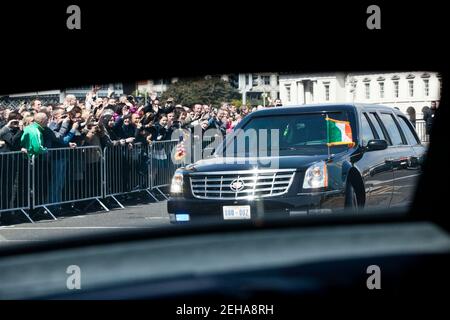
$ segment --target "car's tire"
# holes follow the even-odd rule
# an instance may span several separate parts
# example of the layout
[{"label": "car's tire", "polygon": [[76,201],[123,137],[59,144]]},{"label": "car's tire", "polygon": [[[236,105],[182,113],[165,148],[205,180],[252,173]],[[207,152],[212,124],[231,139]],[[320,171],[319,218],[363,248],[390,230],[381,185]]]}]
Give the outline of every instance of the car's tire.
[{"label": "car's tire", "polygon": [[355,212],[358,212],[360,209],[360,205],[356,191],[351,181],[350,180],[347,184],[346,188],[345,197],[345,209]]}]

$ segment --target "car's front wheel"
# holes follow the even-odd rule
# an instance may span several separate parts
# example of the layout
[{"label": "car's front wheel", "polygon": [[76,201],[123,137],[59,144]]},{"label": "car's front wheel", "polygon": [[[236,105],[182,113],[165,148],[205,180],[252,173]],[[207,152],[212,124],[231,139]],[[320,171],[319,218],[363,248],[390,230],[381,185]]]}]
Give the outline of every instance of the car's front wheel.
[{"label": "car's front wheel", "polygon": [[345,196],[345,209],[356,212],[358,212],[360,208],[360,204],[359,203],[357,194],[355,189],[352,183],[348,182],[347,184]]}]

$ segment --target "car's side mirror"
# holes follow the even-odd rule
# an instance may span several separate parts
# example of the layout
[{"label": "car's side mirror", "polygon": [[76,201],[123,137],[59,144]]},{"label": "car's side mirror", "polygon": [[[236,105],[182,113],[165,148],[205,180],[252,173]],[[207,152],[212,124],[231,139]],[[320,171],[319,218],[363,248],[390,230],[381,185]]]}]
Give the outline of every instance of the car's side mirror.
[{"label": "car's side mirror", "polygon": [[388,145],[387,141],[386,140],[378,139],[374,139],[368,141],[366,149],[369,151],[382,150],[387,149]]}]

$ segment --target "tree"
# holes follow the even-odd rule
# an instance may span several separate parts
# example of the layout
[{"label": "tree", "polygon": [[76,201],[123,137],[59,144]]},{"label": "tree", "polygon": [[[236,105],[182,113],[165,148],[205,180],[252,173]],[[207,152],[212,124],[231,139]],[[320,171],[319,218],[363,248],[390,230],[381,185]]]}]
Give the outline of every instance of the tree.
[{"label": "tree", "polygon": [[207,79],[181,79],[178,81],[169,85],[167,90],[163,93],[162,98],[164,100],[170,97],[174,99],[176,104],[180,104],[191,107],[193,105],[197,103],[211,105],[215,107],[220,107],[223,102],[229,102],[234,99],[238,99],[240,97],[239,93],[230,83],[219,78],[212,77]]}]

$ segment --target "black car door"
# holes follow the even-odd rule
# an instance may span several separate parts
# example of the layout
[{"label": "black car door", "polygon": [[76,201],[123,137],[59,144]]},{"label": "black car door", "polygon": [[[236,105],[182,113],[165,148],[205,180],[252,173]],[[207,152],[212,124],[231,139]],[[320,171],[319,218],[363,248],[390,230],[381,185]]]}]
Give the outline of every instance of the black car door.
[{"label": "black car door", "polygon": [[394,113],[384,111],[379,114],[383,125],[388,133],[394,148],[391,158],[394,176],[392,200],[391,199],[390,207],[406,206],[412,201],[416,183],[416,179],[418,175],[417,158],[414,149],[408,141],[400,126],[399,120]]},{"label": "black car door", "polygon": [[422,165],[425,154],[425,147],[421,144],[420,140],[414,130],[412,125],[404,115],[397,114],[395,119],[403,136],[404,142],[405,144],[401,150],[403,151],[400,155],[400,160],[397,167],[394,171],[394,188],[396,197],[393,197],[392,204],[394,206],[408,205],[413,201],[414,195],[422,169]]},{"label": "black car door", "polygon": [[[359,167],[365,185],[366,197],[365,208],[387,208],[391,201],[393,185],[393,171],[392,164],[386,161],[387,156],[392,152],[392,148],[389,146],[387,150],[366,151],[358,162],[357,166]],[[361,127],[361,138],[362,146],[366,146],[368,141],[372,139],[383,139],[389,142],[376,119],[374,114],[363,112],[360,117]]]}]

